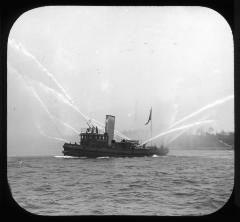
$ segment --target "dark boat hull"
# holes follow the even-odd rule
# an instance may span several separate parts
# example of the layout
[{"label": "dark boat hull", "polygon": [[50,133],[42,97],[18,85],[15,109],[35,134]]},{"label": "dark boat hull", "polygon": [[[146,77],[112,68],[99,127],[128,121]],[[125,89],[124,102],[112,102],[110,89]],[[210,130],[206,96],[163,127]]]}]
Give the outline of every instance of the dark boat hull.
[{"label": "dark boat hull", "polygon": [[77,144],[71,144],[65,143],[63,147],[64,148],[63,153],[65,156],[84,157],[96,158],[97,157],[107,157],[105,156],[112,157],[139,157],[148,156],[159,155],[157,156],[165,155],[169,152],[167,148],[158,148],[160,149],[154,148],[140,148],[142,149],[134,148],[129,148],[125,149],[121,148],[103,147],[99,148],[95,147],[87,147],[87,148]]}]

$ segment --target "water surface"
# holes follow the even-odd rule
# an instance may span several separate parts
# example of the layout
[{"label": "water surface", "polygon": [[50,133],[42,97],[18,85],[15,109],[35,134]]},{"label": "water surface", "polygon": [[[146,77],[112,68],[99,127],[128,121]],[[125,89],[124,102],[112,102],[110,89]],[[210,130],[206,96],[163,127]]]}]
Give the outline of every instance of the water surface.
[{"label": "water surface", "polygon": [[21,207],[33,213],[43,215],[163,215],[203,215],[212,213],[219,209],[226,203],[230,196],[233,188],[234,178],[234,151],[214,150],[210,151],[206,150],[199,151],[195,150],[179,151],[170,150],[168,156],[152,157],[120,158],[107,158],[107,157],[92,159],[86,158],[62,158],[61,156],[39,157],[8,157],[8,179],[13,197]]}]

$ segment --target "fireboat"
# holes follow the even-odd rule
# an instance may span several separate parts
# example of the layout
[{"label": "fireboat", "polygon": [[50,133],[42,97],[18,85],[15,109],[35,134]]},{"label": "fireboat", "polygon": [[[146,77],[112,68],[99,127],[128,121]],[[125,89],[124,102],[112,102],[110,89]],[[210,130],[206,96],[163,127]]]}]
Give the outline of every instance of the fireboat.
[{"label": "fireboat", "polygon": [[105,128],[105,132],[100,134],[97,127],[89,125],[86,131],[80,133],[80,139],[79,143],[65,143],[63,146],[64,150],[62,151],[65,156],[84,157],[92,158],[101,157],[136,157],[151,156],[155,155],[160,156],[165,155],[169,152],[168,148],[161,145],[160,147],[154,146],[146,146],[146,144],[140,145],[138,140],[123,139],[119,142],[114,140],[114,136],[115,116],[110,115],[106,115]]}]

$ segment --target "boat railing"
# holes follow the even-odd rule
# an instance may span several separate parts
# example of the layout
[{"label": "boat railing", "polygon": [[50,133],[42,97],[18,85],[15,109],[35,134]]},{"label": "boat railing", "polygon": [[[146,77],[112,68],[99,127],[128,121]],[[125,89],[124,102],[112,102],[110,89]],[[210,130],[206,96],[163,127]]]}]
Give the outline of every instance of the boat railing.
[{"label": "boat railing", "polygon": [[80,133],[92,133],[97,134],[95,133],[100,134],[104,134],[104,130],[100,129],[98,129],[94,128],[94,129],[87,127],[83,128],[80,129]]}]

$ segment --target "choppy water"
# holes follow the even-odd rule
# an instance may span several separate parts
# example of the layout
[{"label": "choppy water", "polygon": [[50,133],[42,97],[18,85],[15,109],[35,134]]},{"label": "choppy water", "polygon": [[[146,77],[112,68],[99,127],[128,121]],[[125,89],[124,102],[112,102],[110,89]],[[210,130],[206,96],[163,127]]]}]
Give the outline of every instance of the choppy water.
[{"label": "choppy water", "polygon": [[157,215],[203,215],[212,213],[219,209],[226,203],[230,196],[233,188],[234,178],[234,151],[171,151],[167,156],[159,157],[113,158],[99,158],[95,159],[81,158],[63,158],[59,156],[53,157],[8,157],[8,179],[12,193],[14,198],[20,206],[33,213],[44,215]]}]

